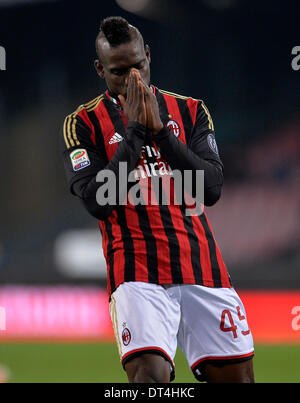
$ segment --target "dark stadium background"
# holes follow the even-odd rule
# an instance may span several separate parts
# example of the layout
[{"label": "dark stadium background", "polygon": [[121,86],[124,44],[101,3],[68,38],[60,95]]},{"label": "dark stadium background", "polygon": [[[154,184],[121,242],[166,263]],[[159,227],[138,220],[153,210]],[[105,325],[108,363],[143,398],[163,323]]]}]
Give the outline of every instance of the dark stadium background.
[{"label": "dark stadium background", "polygon": [[[111,15],[122,15],[139,28],[151,49],[151,66],[152,82],[160,88],[204,100],[213,117],[219,149],[225,168],[225,180],[222,199],[207,211],[217,240],[236,289],[245,296],[245,307],[249,306],[253,335],[257,342],[256,364],[258,381],[300,381],[300,325],[296,315],[300,312],[300,114],[300,72],[292,69],[292,49],[300,44],[299,26],[300,6],[298,1],[194,0],[48,1],[0,0],[0,45],[6,49],[6,71],[0,71],[1,195],[0,258],[0,302],[7,310],[6,330],[0,330],[0,382],[2,365],[5,379],[22,382],[49,381],[119,382],[125,380],[109,330],[101,337],[87,332],[85,336],[67,333],[43,333],[29,323],[37,310],[51,322],[51,315],[44,304],[44,296],[52,292],[54,306],[61,290],[66,305],[72,292],[101,294],[102,308],[107,311],[105,291],[105,265],[100,255],[101,241],[97,223],[68,192],[58,145],[64,118],[81,104],[93,99],[105,90],[105,83],[98,78],[93,67],[95,55],[94,42],[101,18]],[[192,381],[193,377],[185,378],[188,369],[179,351],[178,381]],[[23,330],[15,318],[23,318],[22,300],[26,306],[29,326],[37,332]],[[9,329],[9,314],[14,316],[14,332]],[[4,304],[8,302],[15,305],[13,314]],[[115,370],[109,371],[105,360],[113,363]],[[21,363],[30,357],[31,369]],[[69,315],[68,306],[63,305],[63,315]],[[71,357],[76,361],[75,365],[70,364]]]}]

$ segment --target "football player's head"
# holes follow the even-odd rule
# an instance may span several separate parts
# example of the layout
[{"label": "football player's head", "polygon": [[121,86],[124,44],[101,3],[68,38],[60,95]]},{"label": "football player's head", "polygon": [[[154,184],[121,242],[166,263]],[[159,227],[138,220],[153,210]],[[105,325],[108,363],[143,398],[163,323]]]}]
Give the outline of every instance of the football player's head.
[{"label": "football player's head", "polygon": [[148,45],[144,45],[143,37],[137,28],[129,24],[128,21],[121,17],[109,17],[101,21],[100,30],[96,39],[96,50],[98,57],[94,63],[98,75],[105,80],[108,88],[113,94],[117,95],[122,94],[126,99],[127,85],[127,78],[132,67],[138,70],[142,79],[148,86],[150,82],[150,49]]}]

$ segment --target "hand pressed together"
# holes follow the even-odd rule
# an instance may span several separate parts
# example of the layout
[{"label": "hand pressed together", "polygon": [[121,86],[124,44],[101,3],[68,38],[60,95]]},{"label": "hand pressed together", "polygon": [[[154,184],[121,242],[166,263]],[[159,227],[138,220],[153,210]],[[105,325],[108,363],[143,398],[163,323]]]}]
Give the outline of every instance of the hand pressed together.
[{"label": "hand pressed together", "polygon": [[131,69],[130,73],[127,80],[127,96],[125,101],[125,97],[119,94],[119,99],[122,107],[129,121],[136,121],[148,128],[154,136],[156,134],[163,128],[163,124],[160,118],[158,104],[155,96],[149,87],[143,82],[137,69]]},{"label": "hand pressed together", "polygon": [[129,121],[135,121],[145,126],[147,122],[146,109],[145,99],[144,94],[143,84],[140,78],[138,70],[132,69],[127,80],[128,80],[127,87],[127,92],[126,101],[123,95],[118,95],[123,110]]}]

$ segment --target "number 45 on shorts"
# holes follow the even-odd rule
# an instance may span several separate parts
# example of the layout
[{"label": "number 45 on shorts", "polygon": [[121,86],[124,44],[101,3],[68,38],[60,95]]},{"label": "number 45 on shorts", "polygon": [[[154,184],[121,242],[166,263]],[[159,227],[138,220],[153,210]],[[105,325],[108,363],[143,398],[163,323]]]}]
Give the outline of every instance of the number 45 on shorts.
[{"label": "number 45 on shorts", "polygon": [[[225,309],[224,311],[223,309],[221,316],[220,329],[224,332],[232,332],[233,338],[237,338],[238,337],[238,333],[237,331],[238,327],[234,322],[231,312],[227,309]],[[240,305],[236,307],[237,312],[237,316],[240,321],[242,321],[246,319],[246,317],[245,316],[241,314],[241,310]],[[241,334],[244,336],[248,335],[250,333],[250,329],[246,330],[241,330]],[[228,325],[228,321],[230,325],[229,327]]]}]

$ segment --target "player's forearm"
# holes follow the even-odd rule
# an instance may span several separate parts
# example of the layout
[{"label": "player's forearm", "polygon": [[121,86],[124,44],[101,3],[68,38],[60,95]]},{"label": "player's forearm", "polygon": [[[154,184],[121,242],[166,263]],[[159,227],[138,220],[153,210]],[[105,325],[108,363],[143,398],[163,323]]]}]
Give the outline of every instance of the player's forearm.
[{"label": "player's forearm", "polygon": [[196,177],[195,172],[198,170],[204,170],[204,203],[206,206],[210,206],[216,203],[220,197],[223,183],[223,177],[222,166],[217,162],[213,160],[208,160],[201,158],[201,153],[195,146],[195,151],[189,148],[168,131],[165,127],[158,135],[153,138],[158,145],[162,156],[167,161],[173,170],[177,169],[183,173],[186,169],[193,172],[193,187],[192,185],[193,193],[196,186]]},{"label": "player's forearm", "polygon": [[[74,183],[73,188],[76,195],[80,197],[89,213],[98,219],[104,220],[109,217],[115,207],[120,204],[126,199],[128,191],[136,182],[128,182],[128,175],[134,170],[137,161],[140,155],[141,149],[144,143],[146,128],[138,123],[136,122],[130,122],[128,126],[127,132],[123,142],[120,143],[116,152],[108,164],[97,173],[105,173],[104,171],[110,172],[116,180],[112,182],[114,187],[114,188],[110,190],[116,203],[101,205],[97,200],[97,193],[100,187],[106,184],[107,178],[104,174],[105,179],[99,181],[99,177],[95,176],[82,179]],[[126,177],[127,181],[120,181],[120,162],[125,162],[127,171],[126,173],[122,172],[122,177]]]}]

